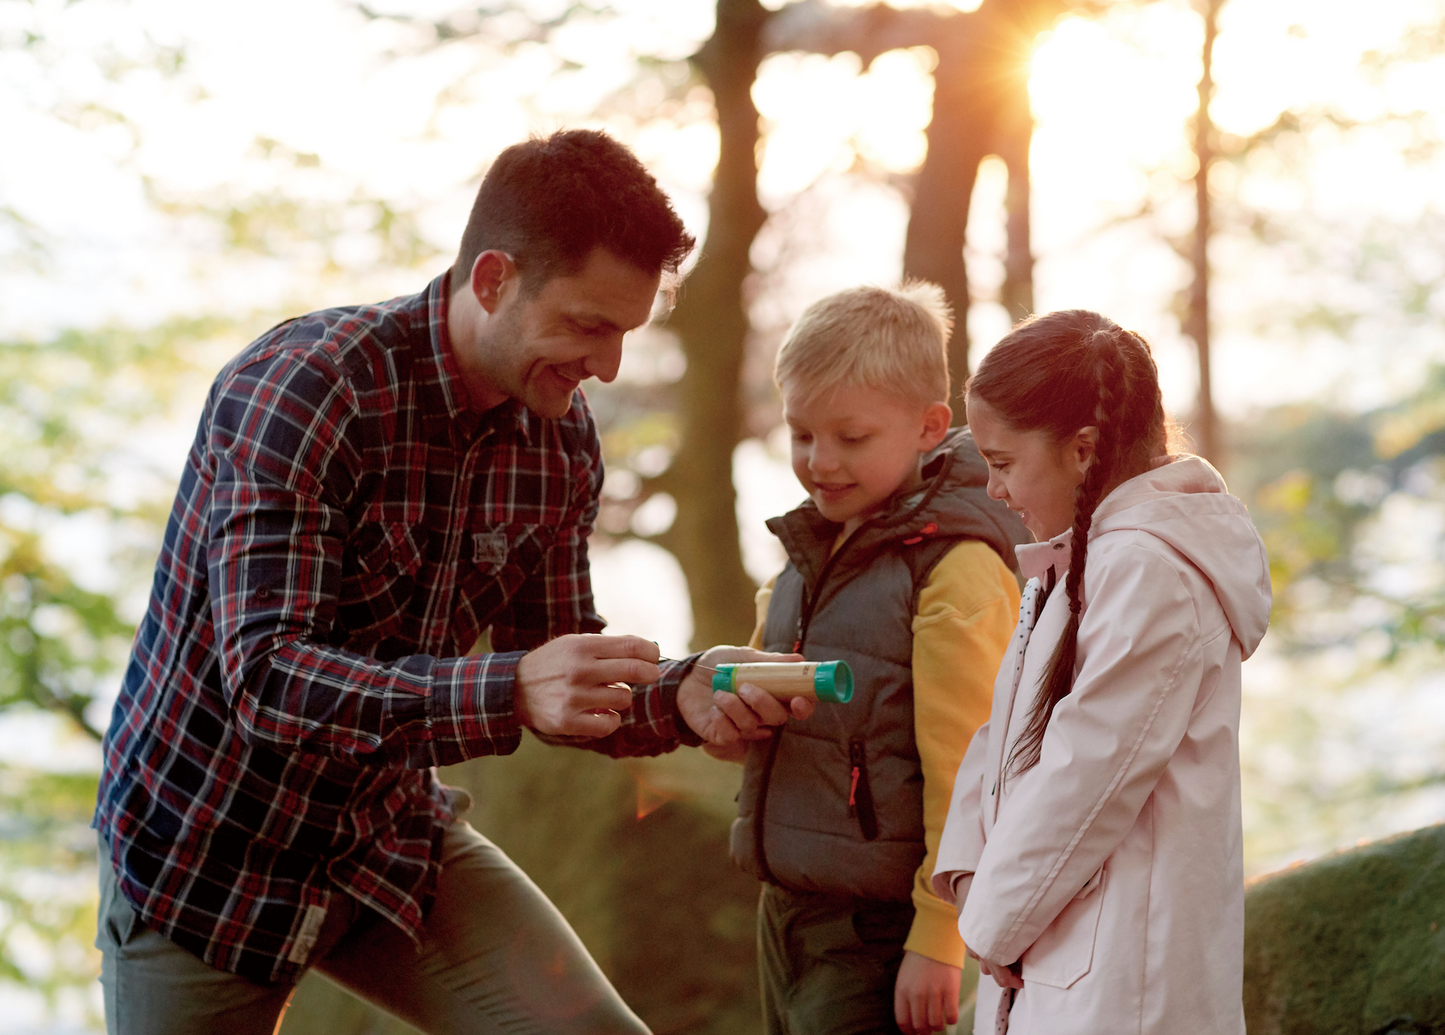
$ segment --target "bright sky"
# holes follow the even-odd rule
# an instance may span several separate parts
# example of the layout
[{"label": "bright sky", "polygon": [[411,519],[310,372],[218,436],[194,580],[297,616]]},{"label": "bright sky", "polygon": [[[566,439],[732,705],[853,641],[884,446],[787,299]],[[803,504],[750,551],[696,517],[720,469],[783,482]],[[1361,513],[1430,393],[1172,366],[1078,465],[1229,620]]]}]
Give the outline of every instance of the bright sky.
[{"label": "bright sky", "polygon": [[[529,131],[576,123],[604,125],[631,144],[674,195],[684,217],[701,235],[717,144],[709,97],[680,63],[713,28],[707,0],[629,0],[568,24],[548,46],[528,41],[533,20],[557,15],[563,0],[526,0],[500,29],[518,41],[509,48],[472,37],[426,48],[427,33],[364,17],[343,0],[257,0],[241,5],[165,0],[0,0],[0,117],[8,143],[0,164],[0,334],[41,336],[63,326],[223,311],[264,326],[280,314],[409,291],[445,265],[486,162]],[[1216,396],[1226,413],[1309,396],[1375,403],[1417,379],[1420,363],[1445,356],[1442,292],[1427,293],[1422,318],[1402,318],[1398,280],[1445,280],[1438,247],[1406,232],[1445,203],[1440,157],[1409,163],[1397,127],[1313,136],[1303,159],[1297,146],[1215,168],[1224,229],[1215,249]],[[1065,19],[1040,39],[1033,58],[1033,217],[1037,307],[1097,307],[1154,342],[1172,411],[1187,412],[1195,390],[1195,360],[1173,308],[1191,273],[1166,239],[1186,240],[1194,222],[1186,123],[1194,107],[1202,24],[1187,0],[1123,3],[1099,20]],[[865,70],[854,56],[774,55],[765,60],[753,92],[763,123],[759,194],[780,219],[758,239],[753,257],[768,272],[753,318],[776,334],[814,297],[859,281],[889,282],[899,275],[907,206],[896,184],[922,161],[932,98],[930,50],[886,53]],[[1225,133],[1241,138],[1312,104],[1360,121],[1420,111],[1438,138],[1445,109],[1445,59],[1373,78],[1358,71],[1363,54],[1396,46],[1406,26],[1439,14],[1442,0],[1374,0],[1366,17],[1351,0],[1229,0],[1216,53],[1215,119]],[[992,300],[1002,277],[1004,171],[990,159],[976,187],[968,257],[977,297],[968,321],[976,356],[1007,329],[1008,317]],[[331,220],[329,251],[318,233],[278,238],[276,255],[229,248],[217,220],[164,214],[169,201],[220,210],[270,197],[296,204],[303,228]],[[739,454],[749,569],[761,579],[777,564],[776,548],[757,519],[793,501],[775,449]],[[414,214],[436,256],[415,270],[386,263],[369,228],[376,199]],[[1237,230],[1240,200],[1307,238],[1264,249]],[[1360,311],[1347,339],[1294,325],[1297,315],[1327,301]],[[1402,244],[1369,267],[1350,252],[1373,220],[1398,229]],[[197,404],[178,399],[176,434],[149,444],[179,464]],[[442,18],[455,6],[447,0],[389,0],[381,9]],[[152,47],[184,48],[181,73],[166,79],[144,61]],[[37,260],[18,247],[24,228],[49,249]],[[663,58],[657,75],[635,77],[639,54]],[[44,42],[20,47],[27,31]]]},{"label": "bright sky", "polygon": [[[375,244],[360,223],[335,244],[342,272],[318,286],[295,269],[321,260],[302,249],[275,261],[227,251],[212,225],[159,218],[145,194],[225,206],[274,189],[304,201],[379,198],[421,214],[425,237],[443,254],[451,249],[478,175],[494,152],[533,129],[599,120],[633,144],[674,194],[686,218],[700,230],[716,143],[706,92],[694,88],[667,102],[662,82],[645,82],[609,112],[605,99],[633,78],[637,54],[682,58],[712,29],[706,0],[630,0],[559,32],[551,48],[522,42],[510,52],[471,39],[421,52],[418,33],[366,19],[340,0],[259,0],[243,5],[198,4],[179,0],[0,1],[0,115],[10,142],[0,168],[0,200],[51,242],[50,262],[40,273],[0,267],[0,332],[37,334],[70,323],[149,320],[173,311],[275,309],[410,289],[417,276],[378,268]],[[1183,0],[1124,5],[1100,20],[1066,19],[1041,39],[1034,58],[1034,240],[1039,308],[1091,305],[1146,333],[1159,349],[1173,408],[1186,409],[1194,389],[1193,359],[1170,308],[1189,271],[1160,238],[1188,233],[1193,219],[1185,125],[1195,102],[1200,20]],[[922,50],[886,54],[865,71],[853,56],[776,55],[766,60],[754,92],[767,132],[758,184],[769,208],[811,203],[808,246],[780,279],[771,319],[784,323],[813,297],[847,283],[896,277],[907,209],[885,178],[907,174],[921,162],[931,103],[930,53]],[[1349,0],[1230,0],[1217,50],[1215,118],[1224,131],[1243,137],[1270,124],[1282,111],[1326,104],[1355,119],[1425,109],[1439,123],[1445,96],[1441,60],[1372,84],[1356,72],[1362,53],[1396,44],[1404,26],[1440,9],[1429,0],[1379,0],[1363,8]],[[1217,264],[1218,395],[1228,412],[1300,394],[1340,391],[1368,402],[1390,390],[1375,374],[1351,369],[1356,352],[1282,330],[1280,305],[1308,305],[1308,284],[1257,249],[1246,260],[1224,243]],[[1303,171],[1246,163],[1217,172],[1220,198],[1351,222],[1382,216],[1406,223],[1443,199],[1439,164],[1409,165],[1379,139],[1360,134],[1322,142]],[[1003,333],[1008,319],[986,299],[1000,278],[1002,169],[990,165],[978,184],[971,251],[983,300],[970,321],[979,350]],[[186,69],[170,81],[141,66],[106,81],[93,58],[110,53],[118,63],[143,55],[148,43],[185,48]],[[59,123],[50,113],[96,101],[130,119],[139,136],[97,114]],[[1393,343],[1403,360],[1440,351],[1438,333]],[[385,9],[442,16],[450,3],[393,0]],[[305,157],[300,168],[258,154],[258,138]],[[48,42],[28,52],[14,46],[20,33],[39,28]],[[561,3],[537,1],[520,7],[534,18],[554,15]],[[1111,226],[1149,203],[1151,217]],[[298,282],[326,298],[294,297]],[[861,161],[872,180],[844,175]],[[529,28],[521,12],[512,27],[519,37]]]}]

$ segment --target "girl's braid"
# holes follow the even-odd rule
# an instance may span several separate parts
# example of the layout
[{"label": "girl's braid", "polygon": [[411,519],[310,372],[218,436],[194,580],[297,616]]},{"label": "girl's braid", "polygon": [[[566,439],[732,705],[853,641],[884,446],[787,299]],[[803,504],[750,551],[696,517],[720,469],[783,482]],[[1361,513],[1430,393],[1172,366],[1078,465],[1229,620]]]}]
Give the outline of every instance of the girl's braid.
[{"label": "girl's braid", "polygon": [[1127,397],[1127,361],[1120,343],[1115,336],[1101,329],[1094,334],[1091,342],[1098,399],[1095,412],[1096,441],[1094,459],[1083,481],[1075,491],[1075,508],[1070,563],[1066,584],[1071,613],[1078,616],[1082,607],[1082,585],[1086,563],[1088,538],[1094,512],[1099,502],[1103,487],[1111,480],[1116,464],[1124,404]]},{"label": "girl's braid", "polygon": [[1008,773],[1021,774],[1038,763],[1045,731],[1056,704],[1071,692],[1077,653],[1077,639],[1081,618],[1083,581],[1092,519],[1104,488],[1111,481],[1120,455],[1119,444],[1126,412],[1129,362],[1121,342],[1106,330],[1096,331],[1090,341],[1097,398],[1093,421],[1096,429],[1095,454],[1082,482],[1076,489],[1070,564],[1065,583],[1071,613],[1041,680],[1029,718],[1013,748],[1005,768]]}]

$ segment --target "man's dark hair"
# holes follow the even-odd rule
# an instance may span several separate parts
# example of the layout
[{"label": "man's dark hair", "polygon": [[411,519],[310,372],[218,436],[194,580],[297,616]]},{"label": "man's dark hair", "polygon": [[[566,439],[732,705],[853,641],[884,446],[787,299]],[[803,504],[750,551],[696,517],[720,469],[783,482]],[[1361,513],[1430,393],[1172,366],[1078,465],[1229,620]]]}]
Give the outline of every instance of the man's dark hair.
[{"label": "man's dark hair", "polygon": [[577,273],[597,246],[649,273],[675,273],[695,243],[654,178],[629,149],[601,131],[573,129],[509,146],[497,156],[481,183],[453,268],[452,290],[467,284],[474,262],[481,252],[494,249],[510,254],[519,269],[524,289],[532,293],[553,277]]}]

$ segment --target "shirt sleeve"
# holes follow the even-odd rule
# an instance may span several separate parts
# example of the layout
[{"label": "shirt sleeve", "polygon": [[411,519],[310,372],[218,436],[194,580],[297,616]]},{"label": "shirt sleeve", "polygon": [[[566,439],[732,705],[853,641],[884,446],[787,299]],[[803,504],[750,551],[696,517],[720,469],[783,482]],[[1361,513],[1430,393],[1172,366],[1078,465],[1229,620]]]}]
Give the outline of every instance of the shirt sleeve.
[{"label": "shirt sleeve", "polygon": [[1079,670],[1071,692],[1058,703],[1048,725],[1038,764],[1020,777],[1000,807],[958,924],[979,956],[1007,964],[1016,961],[1091,878],[1128,833],[1188,729],[1202,670],[1202,635],[1197,605],[1182,572],[1157,552],[1123,537],[1096,553],[1092,542],[1085,582],[1087,597],[1079,628]]},{"label": "shirt sleeve", "polygon": [[937,564],[921,592],[913,626],[914,733],[923,772],[923,809],[926,855],[915,876],[912,896],[916,915],[904,948],[954,966],[964,965],[965,947],[958,933],[956,908],[933,892],[932,877],[960,763],[975,734],[989,717],[994,680],[1013,633],[1019,602],[1017,581],[995,551],[984,542],[970,540],[958,544]]},{"label": "shirt sleeve", "polygon": [[755,628],[748,641],[748,646],[757,650],[763,650],[764,636],[767,616],[777,576],[775,575],[756,591],[755,598]]},{"label": "shirt sleeve", "polygon": [[512,683],[520,651],[446,659],[417,654],[381,661],[330,644],[336,621],[343,549],[350,526],[346,511],[362,473],[362,453],[388,431],[360,418],[355,390],[324,354],[298,349],[270,352],[233,371],[212,390],[204,469],[192,476],[212,479],[206,572],[222,689],[245,741],[329,755],[362,765],[423,767],[514,750],[521,736],[512,707]]}]

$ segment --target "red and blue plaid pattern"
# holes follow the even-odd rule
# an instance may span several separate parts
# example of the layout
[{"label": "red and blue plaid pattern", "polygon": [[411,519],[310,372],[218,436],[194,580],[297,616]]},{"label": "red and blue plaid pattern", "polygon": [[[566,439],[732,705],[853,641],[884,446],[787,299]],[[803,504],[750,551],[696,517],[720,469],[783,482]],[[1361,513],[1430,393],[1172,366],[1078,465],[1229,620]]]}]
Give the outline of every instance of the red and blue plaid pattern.
[{"label": "red and blue plaid pattern", "polygon": [[[140,625],[105,743],[105,764],[95,821],[110,847],[121,889],[145,922],[218,968],[267,982],[296,979],[332,894],[342,890],[416,937],[435,885],[443,830],[453,817],[452,796],[430,767],[514,750],[521,739],[512,704],[513,677],[522,653],[560,634],[602,630],[592,599],[586,551],[602,481],[599,439],[581,392],[561,420],[540,419],[512,401],[482,414],[469,412],[447,335],[445,274],[421,293],[373,306],[326,310],[283,323],[252,343],[222,370],[210,392],[168,524],[145,617]],[[674,665],[658,686],[638,690],[621,731],[587,746],[616,755],[656,753],[696,739],[676,715],[676,689],[687,665]],[[464,656],[488,629],[494,654]]]}]

